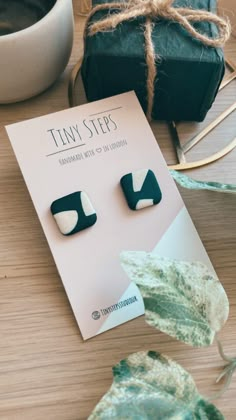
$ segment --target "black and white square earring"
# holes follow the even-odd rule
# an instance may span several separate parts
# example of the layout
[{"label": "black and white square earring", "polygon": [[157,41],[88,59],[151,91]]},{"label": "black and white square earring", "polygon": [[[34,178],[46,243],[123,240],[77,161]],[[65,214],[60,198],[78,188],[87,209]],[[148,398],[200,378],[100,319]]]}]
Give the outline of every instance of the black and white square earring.
[{"label": "black and white square earring", "polygon": [[136,171],[129,173],[125,175],[121,178],[120,183],[128,205],[130,209],[135,210],[139,210],[151,206],[158,204],[162,198],[162,194],[158,183],[155,175],[152,170],[148,169],[141,169]]},{"label": "black and white square earring", "polygon": [[54,201],[51,206],[51,212],[54,218],[61,233],[66,236],[72,235],[91,226],[95,224],[97,220],[97,215],[95,210],[87,194],[83,191],[79,191],[62,197]]}]

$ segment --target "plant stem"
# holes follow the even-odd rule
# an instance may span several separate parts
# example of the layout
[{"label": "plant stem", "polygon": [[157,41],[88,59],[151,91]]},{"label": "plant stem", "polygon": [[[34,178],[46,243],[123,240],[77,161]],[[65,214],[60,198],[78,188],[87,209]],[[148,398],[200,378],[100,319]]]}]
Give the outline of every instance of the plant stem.
[{"label": "plant stem", "polygon": [[216,334],[216,341],[218,348],[219,353],[222,359],[227,362],[227,363],[223,370],[216,380],[216,383],[220,382],[224,377],[225,381],[225,382],[221,390],[210,398],[209,399],[209,400],[213,400],[218,398],[222,396],[228,389],[231,383],[233,375],[236,370],[236,358],[233,358],[229,357],[224,353],[222,345]]}]

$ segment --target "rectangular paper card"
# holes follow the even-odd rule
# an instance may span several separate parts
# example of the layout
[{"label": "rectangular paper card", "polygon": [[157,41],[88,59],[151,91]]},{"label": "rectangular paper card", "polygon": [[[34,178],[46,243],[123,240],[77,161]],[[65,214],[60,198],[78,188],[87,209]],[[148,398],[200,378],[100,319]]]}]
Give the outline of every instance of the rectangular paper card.
[{"label": "rectangular paper card", "polygon": [[[214,271],[206,252],[181,198],[144,114],[134,93],[130,92],[110,98],[8,126],[7,132],[39,218],[84,340],[89,338],[143,314],[144,310],[143,302],[137,286],[129,281],[121,266],[119,258],[121,252],[125,250],[144,251],[148,252],[153,250],[163,256],[189,261],[197,260],[207,264],[210,269]],[[83,191],[89,196],[97,215],[97,222],[88,228],[69,236],[62,235],[50,210],[51,204],[56,200],[78,191]],[[162,198],[159,204],[136,211],[129,208],[120,185],[120,180],[124,175],[142,169],[150,169],[154,172],[162,193]],[[61,207],[68,223],[63,228],[70,229],[80,216],[72,207],[68,216],[67,208]],[[92,212],[84,203],[83,216]]]}]

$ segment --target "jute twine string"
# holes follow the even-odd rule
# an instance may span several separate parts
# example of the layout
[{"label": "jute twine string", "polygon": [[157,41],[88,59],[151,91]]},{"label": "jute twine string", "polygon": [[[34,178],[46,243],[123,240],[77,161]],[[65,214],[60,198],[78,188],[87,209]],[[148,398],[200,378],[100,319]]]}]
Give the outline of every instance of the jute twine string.
[{"label": "jute twine string", "polygon": [[[146,17],[144,32],[146,61],[147,67],[147,118],[151,120],[154,99],[155,83],[157,76],[157,69],[155,63],[157,58],[152,38],[153,22],[158,18],[179,23],[191,36],[205,45],[211,47],[223,47],[230,36],[231,28],[228,18],[224,19],[213,13],[203,10],[197,10],[189,8],[177,8],[173,7],[174,0],[129,0],[126,2],[122,1],[112,3],[108,2],[94,7],[88,16],[85,34],[92,36],[99,32],[113,30],[121,23],[141,17]],[[218,35],[213,39],[197,31],[191,23],[194,22],[206,22],[216,24],[218,31]],[[110,11],[112,9],[118,9],[120,12],[109,14],[105,18],[91,24],[89,24],[90,18],[99,11],[106,10]]]}]

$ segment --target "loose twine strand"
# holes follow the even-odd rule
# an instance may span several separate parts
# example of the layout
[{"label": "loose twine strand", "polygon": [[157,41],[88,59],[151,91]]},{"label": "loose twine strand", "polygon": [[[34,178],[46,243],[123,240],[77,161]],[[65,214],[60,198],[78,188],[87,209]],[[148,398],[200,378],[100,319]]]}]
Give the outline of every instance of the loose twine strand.
[{"label": "loose twine strand", "polygon": [[[146,19],[144,31],[146,60],[148,72],[147,73],[147,118],[151,121],[154,100],[155,84],[157,77],[157,70],[155,62],[157,58],[152,38],[153,25],[153,21],[158,18],[179,23],[191,36],[205,45],[211,47],[223,47],[230,36],[231,32],[231,27],[228,18],[223,19],[215,14],[204,10],[197,10],[189,8],[176,8],[172,6],[174,0],[128,0],[127,2],[123,1],[117,2],[108,2],[94,7],[88,16],[85,31],[90,37],[100,32],[113,30],[121,23],[141,17],[145,17]],[[203,22],[214,23],[218,29],[218,36],[211,38],[197,31],[191,23],[193,22]],[[106,10],[110,11],[111,9],[116,10],[117,8],[120,12],[109,14],[105,18],[91,24],[89,22],[92,16],[99,11]]]}]

